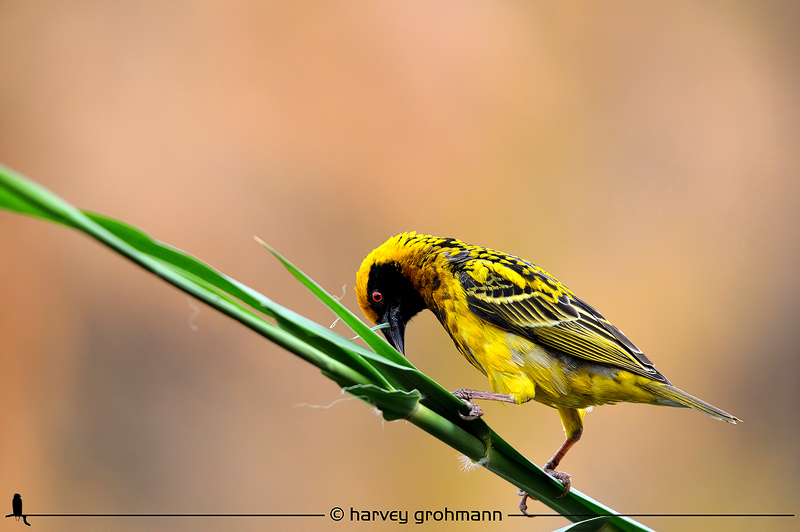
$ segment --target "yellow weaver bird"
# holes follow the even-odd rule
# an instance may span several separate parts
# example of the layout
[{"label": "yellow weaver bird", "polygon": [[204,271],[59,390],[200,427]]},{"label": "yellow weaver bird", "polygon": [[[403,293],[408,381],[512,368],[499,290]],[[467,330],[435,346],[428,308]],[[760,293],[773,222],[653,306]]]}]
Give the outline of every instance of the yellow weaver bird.
[{"label": "yellow weaver bird", "polygon": [[[406,323],[426,307],[434,313],[465,358],[489,379],[492,392],[462,389],[453,392],[471,408],[465,419],[474,419],[484,413],[471,399],[485,399],[520,404],[534,400],[557,409],[566,434],[566,440],[543,468],[546,472],[562,482],[565,496],[571,485],[571,475],[555,470],[566,453],[582,437],[585,409],[598,405],[626,402],[693,408],[717,419],[734,424],[742,420],[673,386],[633,342],[599,313],[544,270],[518,257],[490,249],[469,245],[459,240],[423,235],[411,232],[391,238],[367,256],[358,271],[356,288],[358,303],[367,317],[376,324],[390,324],[382,330],[391,345],[403,353]],[[519,506],[526,514],[526,493]]]}]

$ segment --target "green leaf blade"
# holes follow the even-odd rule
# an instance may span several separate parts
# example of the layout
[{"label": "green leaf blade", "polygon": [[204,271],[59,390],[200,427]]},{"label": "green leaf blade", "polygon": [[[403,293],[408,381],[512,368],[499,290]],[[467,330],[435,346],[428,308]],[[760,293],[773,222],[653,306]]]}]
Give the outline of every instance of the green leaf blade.
[{"label": "green leaf blade", "polygon": [[[387,418],[406,419],[479,463],[499,476],[539,497],[541,501],[571,519],[583,514],[606,516],[616,513],[574,489],[563,499],[556,499],[562,491],[557,483],[498,436],[481,420],[466,422],[456,414],[461,402],[416,368],[352,313],[311,279],[272,249],[268,248],[292,274],[314,293],[366,342],[373,352],[277,304],[254,290],[223,274],[187,253],[157,241],[134,227],[112,218],[78,209],[43,187],[0,165],[0,208],[76,228],[187,293],[240,322],[275,343],[313,364],[340,386],[372,404],[379,405]],[[603,525],[607,531],[645,531],[650,529],[628,518],[614,515]],[[260,311],[276,318],[277,325],[261,316]]]}]

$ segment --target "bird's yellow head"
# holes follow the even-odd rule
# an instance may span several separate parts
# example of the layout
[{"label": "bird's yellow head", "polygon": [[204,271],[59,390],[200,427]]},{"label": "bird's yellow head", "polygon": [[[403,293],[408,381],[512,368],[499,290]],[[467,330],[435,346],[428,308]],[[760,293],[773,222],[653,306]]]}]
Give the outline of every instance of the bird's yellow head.
[{"label": "bird's yellow head", "polygon": [[391,345],[402,352],[404,348],[404,335],[406,322],[427,306],[424,299],[426,288],[430,283],[429,277],[432,270],[425,267],[437,257],[432,251],[437,250],[444,243],[453,240],[440,238],[409,232],[391,238],[370,253],[363,261],[357,275],[356,292],[359,305],[366,316],[375,324],[389,323],[389,327],[381,329]]}]

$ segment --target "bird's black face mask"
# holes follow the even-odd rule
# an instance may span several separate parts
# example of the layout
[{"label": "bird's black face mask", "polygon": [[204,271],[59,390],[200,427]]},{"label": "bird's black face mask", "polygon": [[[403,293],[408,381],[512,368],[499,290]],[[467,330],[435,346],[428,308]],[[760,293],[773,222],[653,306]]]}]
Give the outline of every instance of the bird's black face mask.
[{"label": "bird's black face mask", "polygon": [[407,322],[420,311],[425,308],[423,300],[410,281],[401,272],[399,265],[393,263],[374,266],[370,274],[368,285],[368,295],[371,307],[379,317],[378,324],[386,324],[390,326],[381,329],[389,344],[399,351],[404,354],[404,335]]}]

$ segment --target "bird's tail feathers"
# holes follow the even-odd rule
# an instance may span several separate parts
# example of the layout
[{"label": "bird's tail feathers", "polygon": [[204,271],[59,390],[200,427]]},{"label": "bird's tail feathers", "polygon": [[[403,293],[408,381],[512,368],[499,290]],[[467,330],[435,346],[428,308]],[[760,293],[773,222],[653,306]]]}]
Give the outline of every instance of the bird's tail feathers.
[{"label": "bird's tail feathers", "polygon": [[702,412],[716,419],[728,422],[734,424],[743,422],[742,420],[714,406],[671,385],[652,381],[643,387],[657,396],[675,404],[674,406],[688,407]]}]

